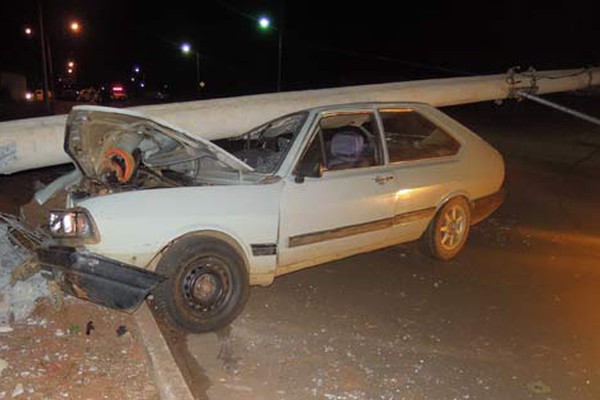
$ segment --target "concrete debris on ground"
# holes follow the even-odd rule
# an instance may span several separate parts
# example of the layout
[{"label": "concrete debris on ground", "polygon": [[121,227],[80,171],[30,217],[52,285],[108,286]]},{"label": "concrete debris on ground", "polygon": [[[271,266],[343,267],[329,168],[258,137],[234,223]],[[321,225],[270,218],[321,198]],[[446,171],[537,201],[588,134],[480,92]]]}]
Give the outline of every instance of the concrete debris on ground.
[{"label": "concrete debris on ground", "polygon": [[27,318],[33,311],[38,299],[49,295],[49,292],[47,280],[38,273],[23,281],[18,281],[12,285],[11,278],[14,270],[19,266],[26,262],[32,255],[29,251],[14,244],[10,239],[9,233],[12,226],[0,219],[0,333],[5,332],[10,332],[12,329],[10,325],[12,321],[18,321]]},{"label": "concrete debris on ground", "polygon": [[3,359],[0,358],[0,377],[1,377],[3,372],[9,365],[7,361]]}]

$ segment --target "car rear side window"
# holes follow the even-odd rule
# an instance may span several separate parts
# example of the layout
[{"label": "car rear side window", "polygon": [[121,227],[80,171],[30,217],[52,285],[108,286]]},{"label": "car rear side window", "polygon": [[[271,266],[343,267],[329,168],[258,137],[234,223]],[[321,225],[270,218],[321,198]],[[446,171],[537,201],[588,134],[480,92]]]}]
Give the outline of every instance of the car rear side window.
[{"label": "car rear side window", "polygon": [[426,159],[448,156],[456,154],[460,148],[460,144],[446,132],[417,112],[409,108],[403,108],[399,109],[390,109],[380,110],[380,114],[382,121],[384,130],[384,134],[389,155],[389,162],[396,162]]}]

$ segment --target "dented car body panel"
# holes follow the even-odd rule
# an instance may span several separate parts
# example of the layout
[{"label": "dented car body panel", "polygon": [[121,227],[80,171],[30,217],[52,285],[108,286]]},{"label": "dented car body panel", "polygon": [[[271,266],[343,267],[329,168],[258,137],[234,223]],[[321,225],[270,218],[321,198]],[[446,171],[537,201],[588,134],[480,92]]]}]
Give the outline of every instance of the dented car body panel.
[{"label": "dented car body panel", "polygon": [[[68,121],[65,146],[82,175],[64,179],[69,194],[66,206],[85,210],[91,219],[98,241],[74,246],[69,254],[93,254],[130,269],[149,271],[152,283],[159,278],[151,274],[165,250],[180,238],[190,234],[217,235],[238,248],[248,269],[251,284],[269,285],[276,276],[344,257],[418,239],[444,204],[457,196],[466,199],[472,207],[475,224],[492,213],[503,201],[504,164],[500,154],[473,132],[437,109],[421,103],[367,103],[320,107],[291,114],[265,124],[242,136],[211,142],[197,139],[175,127],[139,114],[102,107],[75,107]],[[41,262],[48,268],[64,271],[70,267]],[[44,259],[52,258],[45,246]]]}]

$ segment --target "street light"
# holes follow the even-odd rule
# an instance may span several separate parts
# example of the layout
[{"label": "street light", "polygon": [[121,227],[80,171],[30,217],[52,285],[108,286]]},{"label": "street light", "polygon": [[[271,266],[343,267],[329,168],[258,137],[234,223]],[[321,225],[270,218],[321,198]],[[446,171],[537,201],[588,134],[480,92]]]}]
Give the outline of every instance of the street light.
[{"label": "street light", "polygon": [[180,47],[181,51],[185,54],[188,54],[191,50],[191,45],[188,43],[182,43]]},{"label": "street light", "polygon": [[271,22],[269,18],[265,16],[263,16],[259,18],[258,23],[261,30],[268,30],[270,26]]},{"label": "street light", "polygon": [[77,21],[72,21],[69,26],[71,31],[75,33],[79,33],[81,29],[81,26],[79,22]]},{"label": "street light", "polygon": [[185,42],[181,44],[180,48],[183,54],[187,55],[193,51],[195,53],[196,61],[196,86],[199,88],[203,87],[201,82],[200,79],[200,55],[198,51],[197,50],[193,50],[191,45],[189,43]]}]

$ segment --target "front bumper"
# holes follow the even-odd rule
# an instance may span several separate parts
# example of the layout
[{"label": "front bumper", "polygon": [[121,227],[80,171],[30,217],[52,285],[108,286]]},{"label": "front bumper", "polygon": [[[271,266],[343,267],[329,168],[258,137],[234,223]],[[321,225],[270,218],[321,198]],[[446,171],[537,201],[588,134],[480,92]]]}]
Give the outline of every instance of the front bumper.
[{"label": "front bumper", "polygon": [[64,291],[74,296],[106,307],[128,311],[133,311],[165,277],[159,274],[123,263],[92,253],[82,252],[73,247],[53,246],[47,246],[37,249],[37,255],[38,261],[41,267],[52,272],[55,279]]}]

